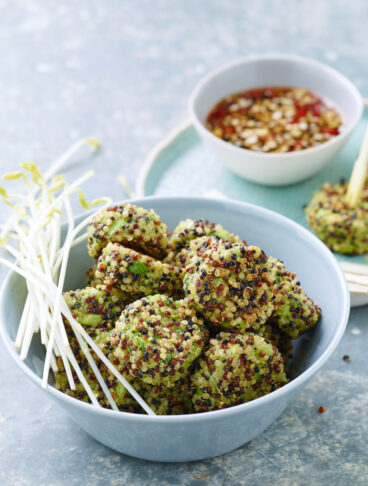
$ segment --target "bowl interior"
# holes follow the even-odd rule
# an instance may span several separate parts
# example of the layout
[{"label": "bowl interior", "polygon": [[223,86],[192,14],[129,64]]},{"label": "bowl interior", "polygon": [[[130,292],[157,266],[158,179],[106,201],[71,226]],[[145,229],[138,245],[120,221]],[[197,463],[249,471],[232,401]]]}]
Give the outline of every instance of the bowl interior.
[{"label": "bowl interior", "polygon": [[275,86],[292,86],[305,88],[320,96],[326,101],[331,102],[342,115],[346,130],[354,125],[360,117],[362,108],[362,100],[358,91],[350,81],[337,71],[325,65],[315,61],[294,56],[278,55],[270,56],[259,56],[232,63],[211,74],[200,83],[194,92],[192,99],[192,110],[197,119],[203,124],[211,108],[224,97],[231,94],[258,87]]},{"label": "bowl interior", "polygon": [[[294,357],[290,365],[291,378],[297,377],[310,368],[319,366],[332,351],[342,335],[346,323],[349,306],[349,296],[344,277],[333,255],[316,237],[302,227],[275,213],[252,205],[233,201],[222,201],[203,198],[145,198],[134,202],[148,209],[153,208],[172,231],[180,220],[187,218],[197,219],[203,218],[220,223],[228,230],[240,236],[250,244],[260,246],[266,253],[283,260],[289,269],[296,272],[302,285],[310,296],[318,302],[322,309],[322,319],[315,328],[296,342]],[[23,279],[11,273],[4,285],[0,298],[0,320],[1,332],[9,351],[27,374],[42,376],[44,352],[38,338],[34,338],[24,367],[15,351],[14,342],[26,295],[26,287]],[[93,263],[87,253],[86,244],[83,243],[72,249],[70,257],[65,290],[74,289],[85,286],[85,272]]]}]

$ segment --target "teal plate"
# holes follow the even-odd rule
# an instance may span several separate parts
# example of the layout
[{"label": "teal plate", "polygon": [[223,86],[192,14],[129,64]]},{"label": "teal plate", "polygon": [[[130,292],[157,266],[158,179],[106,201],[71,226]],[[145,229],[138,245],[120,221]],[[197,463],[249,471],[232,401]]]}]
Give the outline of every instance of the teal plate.
[{"label": "teal plate", "polygon": [[[357,157],[365,129],[368,124],[368,109],[366,109],[362,119],[345,146],[335,159],[330,162],[326,168],[315,176],[303,182],[287,186],[277,187],[264,186],[249,182],[234,174],[223,166],[216,156],[210,152],[200,139],[192,125],[187,124],[179,128],[172,134],[150,154],[143,168],[137,183],[137,190],[138,196],[200,196],[215,190],[230,198],[255,204],[277,212],[297,222],[303,226],[308,227],[303,208],[311,199],[314,191],[321,187],[323,183],[327,181],[335,183],[342,179],[349,179],[352,167]],[[350,257],[335,254],[339,261],[347,261],[357,263],[367,263],[366,256],[356,256]],[[359,303],[368,303],[367,294]],[[354,305],[359,302],[354,298]]]}]

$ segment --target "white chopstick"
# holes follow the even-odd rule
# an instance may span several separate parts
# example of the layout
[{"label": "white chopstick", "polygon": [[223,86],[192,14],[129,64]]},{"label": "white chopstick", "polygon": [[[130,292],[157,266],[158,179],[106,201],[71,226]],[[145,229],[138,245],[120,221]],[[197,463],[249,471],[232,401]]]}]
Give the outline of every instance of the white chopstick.
[{"label": "white chopstick", "polygon": [[368,295],[368,265],[351,263],[347,262],[340,262],[340,265],[343,270],[348,283],[349,291],[354,294],[361,294]]},{"label": "white chopstick", "polygon": [[357,275],[363,275],[368,276],[368,265],[346,262],[340,262],[340,264],[344,272],[347,273]]}]

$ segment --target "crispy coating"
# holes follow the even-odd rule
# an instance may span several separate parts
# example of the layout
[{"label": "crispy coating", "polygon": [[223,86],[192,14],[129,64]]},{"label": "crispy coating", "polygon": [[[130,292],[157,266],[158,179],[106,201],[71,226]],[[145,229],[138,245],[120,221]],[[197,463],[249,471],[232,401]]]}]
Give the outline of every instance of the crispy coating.
[{"label": "crispy coating", "polygon": [[66,302],[71,311],[74,318],[82,325],[87,327],[102,328],[113,328],[125,305],[123,302],[111,295],[111,293],[92,287],[85,288],[66,292],[63,295]]},{"label": "crispy coating", "polygon": [[164,258],[166,256],[168,244],[168,230],[166,225],[162,223],[158,215],[153,210],[149,210],[127,203],[108,208],[97,213],[88,228],[88,250],[91,257],[97,259],[106,245],[110,242],[120,243],[125,246],[158,259]]},{"label": "crispy coating", "polygon": [[278,285],[277,294],[276,309],[271,317],[272,323],[293,339],[297,339],[301,335],[316,325],[321,315],[321,308],[311,299],[307,295],[297,280],[289,281],[285,280]]},{"label": "crispy coating", "polygon": [[264,271],[264,266],[267,261],[267,257],[262,250],[254,246],[247,246],[218,241],[217,243],[212,243],[201,257],[194,260],[193,264],[186,267],[184,279],[184,291],[189,300],[210,324],[214,328],[239,332],[243,332],[250,328],[257,329],[269,318],[274,308],[274,286],[268,281],[268,273]]},{"label": "crispy coating", "polygon": [[268,271],[268,279],[270,282],[278,284],[286,280],[291,281],[295,279],[296,277],[295,273],[290,272],[286,267],[283,262],[271,256],[269,256],[264,268],[264,271]]},{"label": "crispy coating", "polygon": [[359,205],[355,208],[350,208],[345,201],[347,189],[347,184],[342,183],[336,184],[325,183],[321,189],[315,192],[311,201],[305,210],[306,216],[309,224],[311,228],[316,234],[332,251],[345,254],[362,254],[368,252],[368,183],[363,190]]},{"label": "crispy coating", "polygon": [[178,267],[184,269],[197,261],[201,260],[207,257],[207,251],[211,250],[216,249],[220,246],[223,240],[216,236],[203,236],[191,240],[187,246],[183,248],[178,252],[174,253],[169,253],[168,258],[164,260],[167,261],[170,256],[172,257],[172,263]]},{"label": "crispy coating", "polygon": [[107,288],[101,276],[97,277],[96,274],[97,268],[96,264],[87,270],[86,275],[86,283],[87,287],[93,287],[101,290],[107,293],[110,293],[112,299],[115,301],[117,300],[121,302],[123,307],[136,300],[136,296],[124,291],[117,287],[111,287]]},{"label": "crispy coating", "polygon": [[[140,406],[124,387],[98,358],[92,350],[91,353],[104,380],[116,404],[120,411],[135,413],[143,413]],[[88,383],[101,406],[105,408],[111,408],[109,403],[101,387],[86,358],[70,328],[69,328],[68,336],[70,345]],[[75,390],[71,390],[62,360],[59,357],[57,361],[58,370],[55,374],[55,388],[79,400],[91,403],[88,395],[73,369],[73,375],[75,382]],[[92,330],[91,333],[95,341],[104,352],[110,359],[109,352],[110,345],[107,344],[112,338],[111,331]],[[132,385],[138,393],[141,393],[141,388],[138,382],[132,382]],[[133,381],[129,376],[129,381]]]},{"label": "crispy coating", "polygon": [[142,394],[142,396],[146,402],[157,415],[179,415],[193,413],[194,411],[191,396],[192,398],[192,392],[189,385],[190,383],[188,377],[182,382],[177,383],[174,388],[169,388],[160,384],[155,386],[145,385]]},{"label": "crispy coating", "polygon": [[[121,302],[117,301],[107,293],[92,287],[73,291],[65,292],[64,297],[75,319],[82,325],[88,328],[88,332],[91,337],[110,361],[115,359],[112,353],[113,347],[111,343],[116,340],[117,334],[114,328],[115,322],[122,312]],[[89,350],[119,410],[129,412],[142,413],[141,408],[121,384],[96,355],[93,350]],[[109,403],[79,344],[69,323],[66,320],[65,325],[70,346],[77,361],[85,377],[101,406],[110,408]],[[75,371],[71,370],[75,381],[75,390],[71,390],[62,360],[58,357],[57,362],[58,370],[55,374],[55,388],[73,397],[86,402],[91,402]],[[139,393],[139,383],[134,383],[134,387]],[[131,377],[127,378],[132,381]]]},{"label": "crispy coating", "polygon": [[175,301],[171,298],[164,295],[156,295],[143,298],[126,307],[116,324],[119,340],[115,344],[114,354],[118,359],[125,373],[147,384],[154,385],[162,385],[173,388],[176,384],[186,377],[194,360],[199,356],[208,336],[208,331],[203,324],[202,320],[197,317],[193,308],[184,300]]},{"label": "crispy coating", "polygon": [[276,325],[271,325],[273,324],[268,322],[258,330],[257,334],[263,337],[271,342],[275,346],[276,346],[282,357],[285,365],[292,357],[292,351],[293,347],[292,344],[292,340],[290,336],[279,329]]},{"label": "crispy coating", "polygon": [[312,328],[318,321],[321,314],[321,310],[317,303],[308,297],[306,293],[301,286],[294,273],[288,271],[283,263],[275,258],[269,257],[265,267],[268,272],[268,278],[271,283],[276,284],[275,309],[271,317],[271,322],[291,338],[295,339],[305,332]]},{"label": "crispy coating", "polygon": [[176,267],[166,264],[116,243],[109,243],[103,250],[97,264],[97,269],[95,273],[96,278],[102,280],[104,288],[108,290],[113,288],[117,288],[131,296],[133,300],[139,299],[144,295],[152,295],[158,293],[180,296],[182,293],[182,287],[183,271]]},{"label": "crispy coating", "polygon": [[221,225],[201,219],[197,220],[187,219],[180,222],[171,234],[169,241],[169,253],[165,260],[167,262],[178,266],[182,266],[181,260],[185,254],[185,250],[189,250],[189,246],[192,240],[206,236],[213,236],[225,241],[229,241],[233,243],[246,243],[237,236],[224,229]]},{"label": "crispy coating", "polygon": [[209,344],[199,361],[198,368],[191,377],[191,384],[193,391],[193,403],[195,411],[202,412],[225,408],[246,402],[267,394],[283,385],[288,381],[284,371],[284,365],[282,357],[276,347],[259,335],[249,333],[237,334],[222,332],[215,338],[211,339]]},{"label": "crispy coating", "polygon": [[94,265],[88,269],[86,273],[86,286],[89,287],[93,287],[97,288],[97,285],[102,282],[100,281],[97,278],[96,280],[95,274],[97,267],[98,266]]}]

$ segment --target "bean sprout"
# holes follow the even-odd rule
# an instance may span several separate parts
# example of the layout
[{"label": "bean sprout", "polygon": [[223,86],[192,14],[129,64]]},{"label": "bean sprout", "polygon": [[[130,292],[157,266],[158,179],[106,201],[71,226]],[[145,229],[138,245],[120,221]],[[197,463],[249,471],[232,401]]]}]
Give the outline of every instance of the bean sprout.
[{"label": "bean sprout", "polygon": [[[74,318],[63,297],[63,290],[69,256],[71,249],[86,239],[86,228],[90,222],[92,215],[88,215],[76,225],[70,198],[73,194],[77,194],[80,205],[86,210],[96,206],[107,207],[111,204],[110,198],[103,197],[88,203],[80,186],[94,174],[91,170],[69,185],[61,175],[55,175],[83,146],[88,145],[96,151],[99,147],[99,142],[93,139],[87,138],[78,141],[69,149],[43,175],[35,163],[21,163],[21,170],[6,174],[2,177],[8,181],[22,179],[26,188],[26,195],[9,193],[0,185],[0,200],[12,208],[13,214],[0,233],[0,244],[16,261],[0,258],[0,263],[17,273],[26,280],[27,294],[15,341],[15,347],[20,350],[20,359],[26,360],[34,333],[40,332],[41,341],[46,350],[42,381],[42,388],[48,387],[50,369],[57,371],[57,357],[61,358],[71,391],[75,390],[74,371],[93,405],[100,407],[99,403],[80,367],[69,343],[64,323],[65,318],[69,323],[81,348],[112,410],[119,410],[109,390],[91,353],[90,348],[100,360],[149,415],[155,415],[152,410],[109,360],[84,329]],[[64,238],[61,237],[61,215],[66,215],[66,233]]]}]

